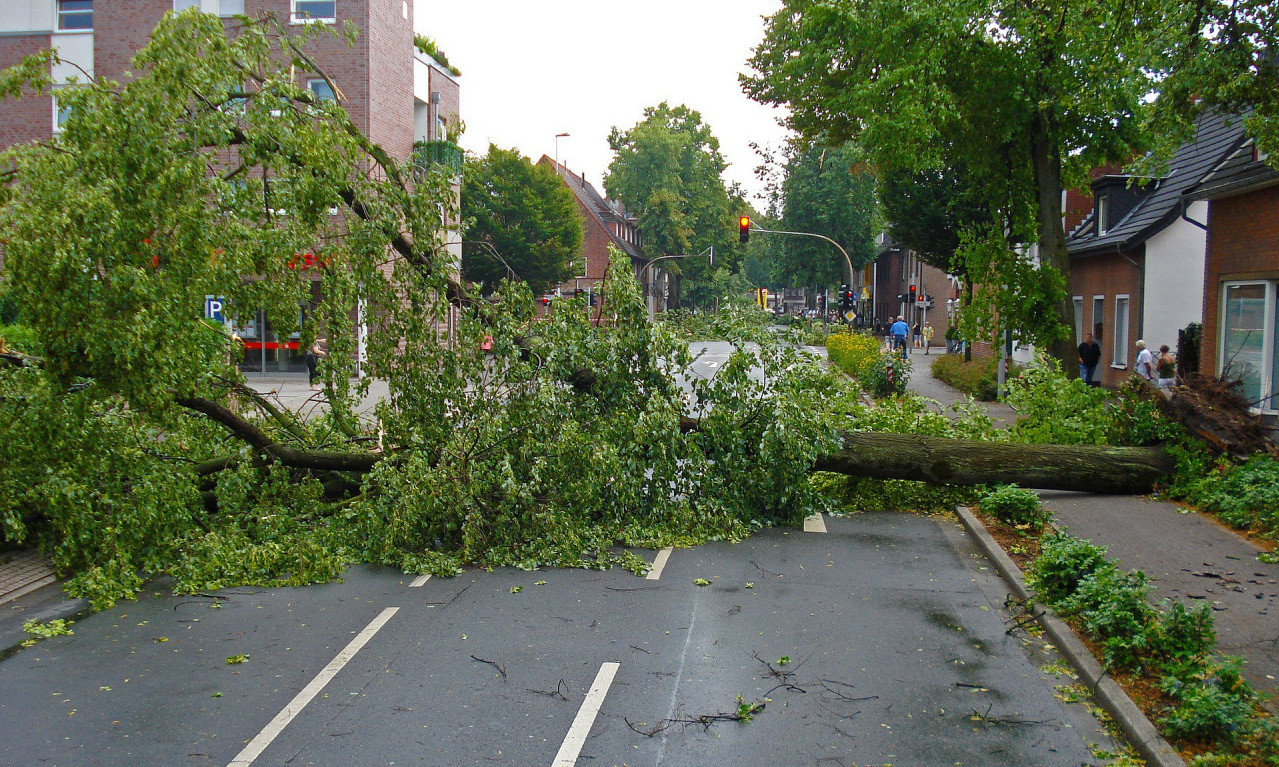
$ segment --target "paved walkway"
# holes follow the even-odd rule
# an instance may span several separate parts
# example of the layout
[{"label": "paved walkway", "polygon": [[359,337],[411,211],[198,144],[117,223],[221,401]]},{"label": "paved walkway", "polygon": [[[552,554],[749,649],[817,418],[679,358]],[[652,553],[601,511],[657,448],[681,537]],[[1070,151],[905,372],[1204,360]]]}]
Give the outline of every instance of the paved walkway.
[{"label": "paved walkway", "polygon": [[[915,349],[910,356],[913,370],[908,386],[909,390],[936,401],[942,406],[940,410],[944,412],[951,406],[965,400],[967,396],[958,390],[932,377],[931,366],[937,359],[946,356],[943,345],[940,350],[934,347],[929,354],[924,354],[922,350]],[[1002,403],[979,403],[988,413],[997,427],[1006,428],[1014,423],[1017,416],[1012,408]]]},{"label": "paved walkway", "polygon": [[[1262,563],[1256,556],[1263,550],[1250,541],[1216,522],[1213,518],[1171,503],[1138,496],[1114,496],[1041,490],[1040,495],[1062,528],[1075,535],[1107,547],[1111,556],[1117,558],[1125,568],[1141,570],[1151,579],[1157,599],[1173,599],[1189,603],[1204,601],[1213,607],[1219,651],[1245,659],[1244,676],[1268,699],[1272,710],[1279,709],[1279,565]],[[931,357],[914,354],[915,370],[908,388],[947,405],[962,399],[960,392],[928,375]],[[1005,405],[989,405],[992,416],[1010,423],[1015,414]]]}]

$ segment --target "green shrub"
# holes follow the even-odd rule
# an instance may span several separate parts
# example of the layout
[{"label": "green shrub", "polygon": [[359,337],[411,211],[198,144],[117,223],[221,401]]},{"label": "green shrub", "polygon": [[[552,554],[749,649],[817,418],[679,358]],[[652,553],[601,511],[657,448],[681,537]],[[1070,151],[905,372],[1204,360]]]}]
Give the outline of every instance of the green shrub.
[{"label": "green shrub", "polygon": [[1154,628],[1157,624],[1158,612],[1149,602],[1150,589],[1145,574],[1139,571],[1124,572],[1112,566],[1100,568],[1080,581],[1075,592],[1061,602],[1059,607],[1063,614],[1079,616],[1089,634],[1102,643],[1106,662],[1115,668],[1128,669],[1138,668],[1149,653]]},{"label": "green shrub", "polygon": [[863,368],[867,363],[881,354],[881,344],[877,338],[861,333],[845,331],[830,334],[826,339],[826,346],[829,360],[843,372],[856,378],[861,378]]},{"label": "green shrub", "polygon": [[1042,538],[1040,553],[1032,565],[1028,580],[1037,593],[1039,599],[1049,605],[1057,605],[1075,593],[1082,581],[1098,571],[1116,567],[1106,557],[1106,549],[1065,533],[1050,533]]},{"label": "green shrub", "polygon": [[[991,402],[997,400],[997,365],[999,361],[995,358],[975,359],[970,362],[965,362],[961,354],[944,354],[934,361],[931,369],[933,377],[981,401]],[[1021,374],[1022,367],[1012,364],[1009,371],[1009,381]]]},{"label": "green shrub", "polygon": [[984,494],[980,501],[980,509],[1004,523],[1019,527],[1026,527],[1038,531],[1051,520],[1051,513],[1046,510],[1035,493],[1012,485],[1002,485]]},{"label": "green shrub", "polygon": [[1180,438],[1184,433],[1184,428],[1177,422],[1165,415],[1156,399],[1158,395],[1145,383],[1134,377],[1117,390],[1117,394],[1107,408],[1107,443],[1115,445],[1146,446]]},{"label": "green shrub", "polygon": [[1150,640],[1152,651],[1158,655],[1166,666],[1171,668],[1180,664],[1200,662],[1214,651],[1216,638],[1213,615],[1210,606],[1202,602],[1189,610],[1180,602],[1165,601],[1160,618],[1152,630]]},{"label": "green shrub", "polygon": [[911,362],[890,353],[881,352],[863,363],[858,377],[864,387],[875,396],[882,398],[906,393],[909,379],[913,369]]},{"label": "green shrub", "polygon": [[1254,456],[1242,465],[1234,466],[1227,465],[1204,478],[1188,497],[1190,501],[1219,516],[1224,521],[1239,528],[1255,528],[1272,537],[1279,535],[1279,462],[1267,456]]},{"label": "green shrub", "polygon": [[34,329],[23,325],[0,325],[0,349],[10,348],[29,354],[38,354],[37,336]]},{"label": "green shrub", "polygon": [[1223,663],[1203,666],[1199,674],[1189,677],[1169,675],[1161,683],[1161,688],[1178,702],[1159,722],[1170,737],[1180,740],[1203,741],[1228,745],[1236,742],[1256,726],[1253,719],[1255,694],[1241,677],[1237,660],[1229,660]]},{"label": "green shrub", "polygon": [[1096,445],[1107,444],[1108,420],[1106,414],[1107,391],[1085,385],[1080,379],[1067,379],[1056,360],[1043,357],[1032,367],[1010,382],[1005,400],[1018,412],[1019,418],[1012,430],[1014,440],[1034,444],[1053,444]]}]

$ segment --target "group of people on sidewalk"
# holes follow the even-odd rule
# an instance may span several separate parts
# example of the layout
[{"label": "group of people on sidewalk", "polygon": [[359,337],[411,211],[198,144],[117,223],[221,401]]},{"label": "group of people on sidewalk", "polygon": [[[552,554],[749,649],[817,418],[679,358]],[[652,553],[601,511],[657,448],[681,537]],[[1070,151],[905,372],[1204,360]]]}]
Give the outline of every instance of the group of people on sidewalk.
[{"label": "group of people on sidewalk", "polygon": [[922,328],[918,320],[913,328],[906,323],[903,316],[899,315],[887,330],[886,343],[890,346],[890,350],[894,352],[900,349],[902,359],[906,359],[909,352],[908,337],[915,348],[923,348],[925,355],[929,354],[935,332],[930,322],[924,322]]},{"label": "group of people on sidewalk", "polygon": [[[1138,351],[1135,371],[1143,380],[1161,389],[1169,389],[1175,384],[1176,370],[1176,359],[1167,344],[1161,345],[1157,356],[1148,348],[1145,340],[1137,340],[1135,344]],[[1078,348],[1080,377],[1089,386],[1100,386],[1100,381],[1096,376],[1096,371],[1101,355],[1101,347],[1091,334],[1085,334]]]}]

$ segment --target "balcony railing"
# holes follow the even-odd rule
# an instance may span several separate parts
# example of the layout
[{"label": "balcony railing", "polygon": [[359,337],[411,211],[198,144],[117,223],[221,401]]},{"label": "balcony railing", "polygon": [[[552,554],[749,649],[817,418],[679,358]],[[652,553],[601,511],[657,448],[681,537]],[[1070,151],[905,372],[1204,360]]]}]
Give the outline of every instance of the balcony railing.
[{"label": "balcony railing", "polygon": [[450,171],[455,175],[460,175],[462,171],[463,153],[460,147],[451,141],[443,140],[417,141],[414,145],[412,160],[414,168],[420,172],[425,172],[434,167],[442,166]]}]

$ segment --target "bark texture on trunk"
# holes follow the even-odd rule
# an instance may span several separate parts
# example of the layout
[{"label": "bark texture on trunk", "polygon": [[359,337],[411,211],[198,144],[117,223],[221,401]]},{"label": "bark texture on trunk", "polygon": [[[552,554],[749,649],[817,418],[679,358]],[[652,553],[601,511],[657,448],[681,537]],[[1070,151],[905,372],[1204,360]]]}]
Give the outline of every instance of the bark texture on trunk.
[{"label": "bark texture on trunk", "polygon": [[900,434],[841,432],[843,449],[818,459],[813,470],[880,479],[899,479],[965,486],[993,483],[1015,483],[1025,488],[1068,490],[1108,494],[1141,494],[1149,492],[1156,482],[1171,475],[1175,461],[1161,448],[1037,445],[998,443]]}]

